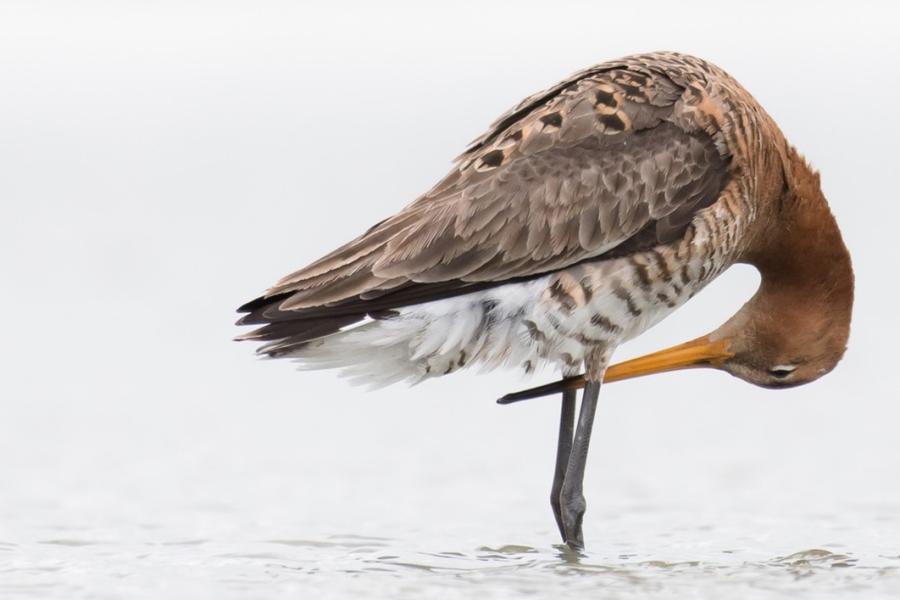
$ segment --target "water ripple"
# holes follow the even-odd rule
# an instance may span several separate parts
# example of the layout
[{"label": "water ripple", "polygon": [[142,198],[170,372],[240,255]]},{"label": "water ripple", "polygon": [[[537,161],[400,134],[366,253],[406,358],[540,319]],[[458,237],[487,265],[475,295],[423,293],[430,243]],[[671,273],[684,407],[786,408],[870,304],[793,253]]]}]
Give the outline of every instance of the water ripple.
[{"label": "water ripple", "polygon": [[224,540],[213,537],[173,536],[169,539],[109,542],[101,531],[92,536],[48,538],[28,543],[0,542],[0,596],[77,599],[93,597],[89,590],[104,589],[104,596],[141,599],[166,597],[165,589],[176,589],[185,596],[196,595],[226,598],[294,598],[302,589],[305,596],[416,599],[440,589],[442,598],[487,598],[531,595],[574,598],[593,596],[601,589],[605,598],[630,600],[677,596],[763,598],[810,592],[817,598],[900,597],[900,555],[889,548],[856,552],[852,544],[808,548],[766,556],[759,551],[765,544],[735,546],[733,537],[711,538],[660,535],[631,544],[616,543],[580,554],[563,545],[542,546],[519,542],[431,547],[417,534],[399,539],[348,534],[323,536],[271,538],[261,541]]}]

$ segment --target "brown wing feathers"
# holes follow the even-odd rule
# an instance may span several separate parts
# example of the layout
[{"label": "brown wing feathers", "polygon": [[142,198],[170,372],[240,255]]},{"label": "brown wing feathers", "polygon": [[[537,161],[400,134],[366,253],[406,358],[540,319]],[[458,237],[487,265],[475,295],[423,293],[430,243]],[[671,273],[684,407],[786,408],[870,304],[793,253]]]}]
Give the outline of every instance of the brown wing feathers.
[{"label": "brown wing feathers", "polygon": [[243,338],[284,341],[278,351],[284,351],[362,319],[396,307],[432,300],[545,273],[585,260],[621,255],[617,248],[635,251],[680,237],[696,211],[714,202],[724,184],[728,165],[706,133],[686,132],[668,120],[683,89],[658,73],[615,65],[590,70],[528,99],[499,120],[460,157],[458,167],[426,195],[351,242],[277,283],[267,294],[241,307],[241,324],[266,324]]}]

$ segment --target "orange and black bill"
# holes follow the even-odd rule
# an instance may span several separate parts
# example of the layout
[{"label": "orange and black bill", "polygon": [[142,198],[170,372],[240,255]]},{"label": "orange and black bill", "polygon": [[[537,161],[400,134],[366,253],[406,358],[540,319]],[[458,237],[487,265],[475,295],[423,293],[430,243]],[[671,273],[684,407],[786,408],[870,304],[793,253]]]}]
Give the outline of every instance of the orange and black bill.
[{"label": "orange and black bill", "polygon": [[[718,366],[734,355],[729,350],[728,340],[724,339],[713,341],[705,336],[700,338],[650,354],[610,366],[605,372],[604,383],[617,381],[681,369]],[[523,400],[556,394],[564,391],[582,389],[585,385],[584,374],[565,378],[556,382],[505,395],[496,402],[500,404],[507,404]]]}]

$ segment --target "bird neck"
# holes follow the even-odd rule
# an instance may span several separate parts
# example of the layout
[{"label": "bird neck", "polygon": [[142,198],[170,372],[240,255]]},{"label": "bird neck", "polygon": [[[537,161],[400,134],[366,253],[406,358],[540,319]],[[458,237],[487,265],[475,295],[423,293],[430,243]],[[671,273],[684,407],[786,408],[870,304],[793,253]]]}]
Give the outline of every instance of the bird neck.
[{"label": "bird neck", "polygon": [[760,270],[764,278],[773,282],[827,289],[848,288],[852,285],[852,271],[850,257],[834,218],[824,202],[820,205],[803,202],[803,206],[792,206],[784,216],[788,217],[767,240],[765,251],[755,257],[754,263]]},{"label": "bird neck", "polygon": [[825,323],[845,340],[849,332],[853,300],[854,278],[850,256],[837,224],[820,187],[818,174],[812,171],[799,159],[786,174],[786,184],[780,196],[769,204],[770,213],[763,223],[747,261],[754,265],[761,273],[761,287],[751,303],[756,314],[764,313],[769,319],[782,320],[786,326],[798,320]]}]

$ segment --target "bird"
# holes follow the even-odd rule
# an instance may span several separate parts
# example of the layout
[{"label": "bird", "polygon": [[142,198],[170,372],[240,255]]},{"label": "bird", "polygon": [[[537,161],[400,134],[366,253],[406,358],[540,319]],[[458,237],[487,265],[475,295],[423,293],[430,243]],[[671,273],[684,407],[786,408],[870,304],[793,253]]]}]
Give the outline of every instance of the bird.
[{"label": "bird", "polygon": [[[850,256],[815,171],[751,94],[721,68],[691,55],[667,51],[633,55],[591,66],[522,101],[500,117],[456,159],[448,175],[407,206],[316,261],[282,278],[264,293],[241,307],[239,324],[258,327],[236,339],[263,342],[257,351],[264,357],[293,359],[301,369],[337,369],[353,382],[376,387],[402,382],[416,383],[470,368],[521,367],[527,374],[546,366],[559,372],[561,380],[499,399],[502,404],[550,394],[562,397],[550,504],[563,542],[576,551],[584,550],[585,466],[602,383],[695,367],[715,368],[763,388],[785,388],[812,382],[832,370],[846,352],[855,286]],[[611,364],[615,349],[673,313],[729,267],[739,263],[753,265],[760,273],[760,286],[748,302],[716,330],[685,343],[619,364]]]}]

